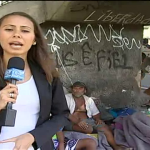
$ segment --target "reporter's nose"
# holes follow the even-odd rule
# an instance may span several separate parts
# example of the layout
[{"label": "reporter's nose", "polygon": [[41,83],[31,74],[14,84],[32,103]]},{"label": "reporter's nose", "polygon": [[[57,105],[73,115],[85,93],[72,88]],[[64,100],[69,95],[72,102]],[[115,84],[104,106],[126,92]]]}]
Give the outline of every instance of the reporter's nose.
[{"label": "reporter's nose", "polygon": [[18,34],[14,34],[13,37],[16,38],[20,38],[22,37]]},{"label": "reporter's nose", "polygon": [[13,37],[16,38],[21,38],[20,32],[19,31],[15,31]]}]

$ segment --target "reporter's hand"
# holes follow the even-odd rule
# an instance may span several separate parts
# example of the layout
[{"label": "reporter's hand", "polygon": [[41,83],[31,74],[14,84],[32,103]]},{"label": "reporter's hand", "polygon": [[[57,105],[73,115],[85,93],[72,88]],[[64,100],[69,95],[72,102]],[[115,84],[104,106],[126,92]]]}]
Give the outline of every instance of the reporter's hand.
[{"label": "reporter's hand", "polygon": [[[10,84],[7,85],[7,86],[0,91],[0,110],[5,108],[8,102],[12,102],[15,103],[17,98],[18,93],[18,89],[16,85]],[[13,97],[10,97],[10,93],[13,93]]]},{"label": "reporter's hand", "polygon": [[0,142],[0,143],[4,143],[13,142],[15,143],[15,148],[14,146],[13,150],[28,150],[30,146],[32,146],[33,141],[34,143],[34,138],[32,134],[28,133],[21,135],[20,136],[5,140],[1,141]]}]

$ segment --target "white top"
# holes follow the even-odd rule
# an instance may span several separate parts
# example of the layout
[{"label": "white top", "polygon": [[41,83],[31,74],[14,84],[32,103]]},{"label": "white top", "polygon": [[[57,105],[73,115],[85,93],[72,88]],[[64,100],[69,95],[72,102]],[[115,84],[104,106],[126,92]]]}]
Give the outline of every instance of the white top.
[{"label": "white top", "polygon": [[[87,113],[87,116],[90,118],[92,118],[92,116],[96,115],[100,112],[99,111],[94,102],[92,98],[86,96],[86,95],[82,95],[84,96]],[[66,98],[67,102],[69,110],[70,110],[70,114],[72,114],[74,112],[75,108],[75,102],[73,97],[71,93],[69,94],[64,95],[66,96]]]},{"label": "white top", "polygon": [[[36,124],[39,116],[40,107],[39,98],[38,92],[34,81],[33,76],[27,82],[20,84],[17,85],[18,89],[18,96],[15,104],[13,104],[13,109],[17,110],[15,125],[14,127],[2,127],[2,129],[0,135],[0,141],[3,140],[18,136],[22,134],[26,133],[34,129],[35,129]],[[0,142],[0,150],[13,150],[14,144],[16,143],[12,142],[9,142],[11,143],[7,143],[1,144]],[[32,146],[27,150],[34,150]]]}]

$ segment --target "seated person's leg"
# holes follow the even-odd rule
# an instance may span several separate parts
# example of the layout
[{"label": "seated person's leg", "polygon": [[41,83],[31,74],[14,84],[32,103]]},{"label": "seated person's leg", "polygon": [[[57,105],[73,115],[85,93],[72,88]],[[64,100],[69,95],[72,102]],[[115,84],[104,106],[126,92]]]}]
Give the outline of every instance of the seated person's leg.
[{"label": "seated person's leg", "polygon": [[111,130],[107,125],[102,125],[104,126],[98,126],[97,129],[98,131],[103,132],[104,132],[105,135],[109,144],[113,147],[114,150],[123,150],[123,147],[119,145],[117,145],[114,139],[114,138],[113,134]]},{"label": "seated person's leg", "polygon": [[76,150],[82,150],[83,148],[87,150],[96,150],[97,146],[96,142],[92,139],[88,138],[84,139],[80,139],[78,142],[77,147],[76,145]]}]

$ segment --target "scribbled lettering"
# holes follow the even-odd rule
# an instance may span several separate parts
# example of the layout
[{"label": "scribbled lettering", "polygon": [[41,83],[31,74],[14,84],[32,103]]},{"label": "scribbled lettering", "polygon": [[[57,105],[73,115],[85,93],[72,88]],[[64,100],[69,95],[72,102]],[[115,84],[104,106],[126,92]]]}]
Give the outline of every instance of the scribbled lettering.
[{"label": "scribbled lettering", "polygon": [[110,24],[108,29],[109,31],[108,35],[102,25],[98,25],[98,37],[96,34],[94,29],[91,24],[88,24],[84,30],[80,28],[82,27],[78,24],[73,27],[73,33],[72,33],[65,28],[63,27],[61,27],[61,34],[59,34],[57,30],[54,28],[48,30],[45,36],[45,38],[46,38],[50,37],[48,38],[52,39],[52,42],[47,44],[51,47],[51,51],[53,52],[57,50],[59,50],[61,45],[64,44],[80,43],[84,41],[87,41],[89,38],[87,34],[87,33],[90,29],[92,33],[95,40],[99,43],[100,43],[102,39],[102,35],[103,33],[105,40],[106,38],[106,42],[113,42],[113,45],[111,45],[115,48],[120,48],[124,50],[126,48],[130,50],[132,49],[134,45],[139,49],[141,48],[141,44],[140,40],[137,40],[137,41],[133,38],[130,40],[126,37],[121,36],[123,35],[123,33],[124,27],[121,28],[119,32],[119,33],[115,31],[111,25]]},{"label": "scribbled lettering", "polygon": [[[86,42],[86,44],[85,42],[81,48],[82,50],[82,58],[84,66],[85,65],[89,65],[93,63],[90,61],[89,62],[90,57],[88,56],[92,53],[86,50],[88,50],[92,51],[92,49],[90,47],[88,42]],[[87,49],[84,48],[87,46]]]}]

